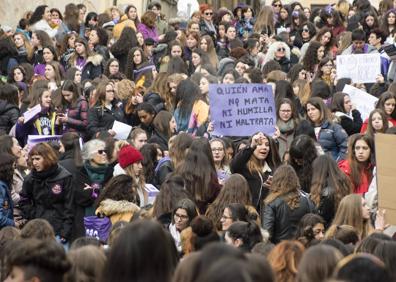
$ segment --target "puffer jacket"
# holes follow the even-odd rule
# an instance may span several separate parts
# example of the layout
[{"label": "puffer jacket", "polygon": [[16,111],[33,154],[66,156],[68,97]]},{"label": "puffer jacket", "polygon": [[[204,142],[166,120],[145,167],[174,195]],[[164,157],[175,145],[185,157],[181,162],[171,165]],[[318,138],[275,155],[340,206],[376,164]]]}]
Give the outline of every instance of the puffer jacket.
[{"label": "puffer jacket", "polygon": [[322,147],[325,153],[329,153],[335,161],[341,160],[346,158],[347,152],[347,144],[348,136],[344,129],[338,124],[327,121],[325,121],[322,125],[319,133],[318,142]]},{"label": "puffer jacket", "polygon": [[21,193],[20,206],[24,214],[25,218],[30,219],[40,218],[45,219],[54,227],[55,234],[67,239],[70,238],[73,220],[74,207],[73,206],[73,191],[72,176],[67,170],[60,166],[57,165],[43,172],[32,171],[25,179]]},{"label": "puffer jacket", "polygon": [[4,100],[0,100],[0,131],[3,131],[8,134],[10,130],[16,123],[18,119],[20,112],[18,107]]},{"label": "puffer jacket", "polygon": [[118,201],[110,199],[106,199],[101,201],[98,207],[94,213],[99,216],[102,215],[109,217],[113,225],[119,221],[125,221],[129,222],[133,215],[140,210],[139,206],[129,201],[123,200]]},{"label": "puffer jacket", "polygon": [[294,209],[291,209],[281,196],[265,206],[264,212],[262,218],[263,224],[263,228],[269,232],[270,236],[270,241],[275,244],[279,243],[281,240],[285,240],[292,239],[295,235],[297,228],[298,223],[305,214],[315,212],[315,208],[314,205],[308,197],[309,196],[301,191],[300,194],[300,202],[298,207]]}]

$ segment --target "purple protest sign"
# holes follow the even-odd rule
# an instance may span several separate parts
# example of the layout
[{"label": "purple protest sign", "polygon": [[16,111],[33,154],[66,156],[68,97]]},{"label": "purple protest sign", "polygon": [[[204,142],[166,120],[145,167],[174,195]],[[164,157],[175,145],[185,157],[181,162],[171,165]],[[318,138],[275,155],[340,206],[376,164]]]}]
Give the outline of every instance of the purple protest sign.
[{"label": "purple protest sign", "polygon": [[272,92],[272,87],[267,84],[210,84],[209,89],[210,112],[211,120],[214,125],[214,130],[213,135],[220,136],[250,136],[259,131],[271,135],[275,132],[276,118],[274,98]]}]

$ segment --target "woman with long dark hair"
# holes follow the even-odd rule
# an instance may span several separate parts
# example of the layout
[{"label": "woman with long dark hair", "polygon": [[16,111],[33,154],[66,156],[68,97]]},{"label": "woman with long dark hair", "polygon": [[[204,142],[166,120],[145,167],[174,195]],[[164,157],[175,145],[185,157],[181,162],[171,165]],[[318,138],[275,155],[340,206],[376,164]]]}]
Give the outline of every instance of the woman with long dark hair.
[{"label": "woman with long dark hair", "polygon": [[125,69],[125,74],[127,78],[135,82],[136,86],[143,86],[147,88],[151,85],[154,79],[155,66],[150,62],[147,59],[142,49],[138,47],[133,47],[135,48],[130,49],[127,57]]},{"label": "woman with long dark hair", "polygon": [[109,58],[110,56],[107,47],[108,40],[109,40],[107,31],[103,28],[99,27],[96,27],[90,31],[88,43],[92,46],[93,46],[93,51],[98,54],[102,56],[103,60],[103,64],[105,64]]},{"label": "woman with long dark hair", "polygon": [[330,153],[334,160],[340,160],[345,159],[347,151],[347,142],[348,136],[344,129],[340,125],[335,123],[330,120],[329,112],[322,99],[318,97],[313,97],[308,100],[306,106],[306,110],[308,119],[312,124],[315,128],[315,132],[317,140],[322,147],[325,153]]},{"label": "woman with long dark hair", "polygon": [[70,80],[65,80],[62,85],[61,88],[62,97],[61,108],[58,112],[58,119],[63,126],[63,133],[70,132],[77,132],[84,140],[86,136],[86,130],[88,123],[88,104],[84,97],[80,95],[80,90],[76,83]]},{"label": "woman with long dark hair", "polygon": [[355,134],[350,137],[348,149],[348,157],[346,160],[342,160],[338,165],[343,172],[349,177],[352,183],[353,187],[353,192],[358,194],[362,194],[366,193],[373,177],[373,171],[375,164],[375,151],[374,142],[373,138],[367,135],[361,134]]},{"label": "woman with long dark hair", "polygon": [[186,179],[186,188],[192,198],[195,202],[201,214],[204,214],[209,204],[213,202],[217,196],[220,190],[220,185],[218,182],[216,171],[210,146],[209,142],[204,138],[200,138],[193,141],[187,153],[183,162],[176,168],[176,172]]},{"label": "woman with long dark hair", "polygon": [[271,183],[272,176],[274,172],[281,163],[276,145],[272,138],[260,132],[253,135],[250,140],[250,145],[241,150],[233,159],[231,162],[231,171],[234,173],[239,173],[244,176],[248,182],[252,197],[252,204],[259,212],[263,200],[267,197]]},{"label": "woman with long dark hair", "polygon": [[0,86],[0,132],[8,134],[17,121],[20,113],[18,106],[19,106],[18,95],[18,88],[11,84],[5,84]]},{"label": "woman with long dark hair", "polygon": [[32,31],[41,30],[45,32],[52,38],[54,38],[57,32],[57,30],[56,29],[52,29],[50,25],[51,21],[51,15],[50,8],[46,5],[40,5],[39,7],[38,5],[30,18],[29,22],[30,28]]},{"label": "woman with long dark hair", "polygon": [[315,209],[307,195],[300,192],[299,180],[293,168],[288,165],[281,165],[276,171],[273,178],[270,192],[265,200],[265,208],[263,218],[263,228],[269,232],[271,242],[278,243],[282,240],[290,239],[294,237],[296,232],[298,222],[305,214],[313,212]]},{"label": "woman with long dark hair", "polygon": [[312,166],[315,168],[312,174],[312,183],[310,191],[310,198],[314,203],[318,211],[318,213],[326,222],[326,226],[330,225],[340,202],[343,197],[352,193],[352,184],[350,180],[338,167],[336,162],[328,155],[321,155],[314,161]]},{"label": "woman with long dark hair", "polygon": [[338,92],[333,95],[332,101],[331,110],[339,121],[339,123],[344,129],[349,136],[356,133],[359,133],[363,123],[360,112],[356,109],[354,107],[348,94]]},{"label": "woman with long dark hair", "polygon": [[172,114],[166,111],[161,111],[157,113],[153,121],[154,130],[148,142],[151,143],[155,143],[160,146],[162,150],[167,151],[169,150],[168,145],[169,140],[177,131],[176,123],[175,119]]},{"label": "woman with long dark hair", "polygon": [[119,68],[121,73],[126,73],[126,67],[128,54],[130,49],[131,49],[138,46],[138,44],[135,31],[133,28],[126,26],[122,31],[120,37],[112,46],[110,50],[110,51],[113,55],[119,62],[120,66]]}]

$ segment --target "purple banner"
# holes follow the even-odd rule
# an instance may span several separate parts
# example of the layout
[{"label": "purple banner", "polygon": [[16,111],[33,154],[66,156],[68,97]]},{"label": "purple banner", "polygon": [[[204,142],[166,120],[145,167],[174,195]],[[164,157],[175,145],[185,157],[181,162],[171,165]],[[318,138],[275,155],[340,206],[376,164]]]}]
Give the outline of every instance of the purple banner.
[{"label": "purple banner", "polygon": [[209,89],[210,111],[211,120],[214,125],[214,130],[213,135],[220,136],[250,136],[259,131],[271,135],[275,132],[276,116],[274,99],[271,86],[267,84],[210,84]]}]

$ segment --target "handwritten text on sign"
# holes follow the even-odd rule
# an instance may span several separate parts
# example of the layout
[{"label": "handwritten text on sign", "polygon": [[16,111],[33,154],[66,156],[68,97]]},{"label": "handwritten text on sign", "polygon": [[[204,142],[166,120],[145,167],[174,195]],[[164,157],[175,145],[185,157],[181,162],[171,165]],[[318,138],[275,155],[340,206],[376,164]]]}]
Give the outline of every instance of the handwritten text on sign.
[{"label": "handwritten text on sign", "polygon": [[376,77],[381,73],[381,61],[379,52],[372,54],[363,54],[343,55],[339,55],[336,57],[337,73],[337,78],[351,78],[353,83],[372,83],[376,81]]},{"label": "handwritten text on sign", "polygon": [[276,119],[274,100],[271,86],[264,84],[211,84],[209,88],[209,93],[211,120],[214,122],[214,135],[221,136],[249,136],[259,131],[270,135],[274,133],[275,129]]}]

